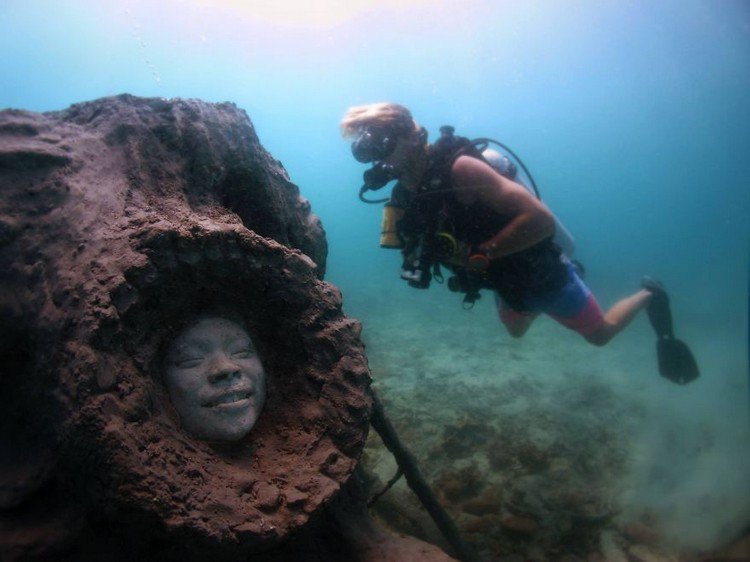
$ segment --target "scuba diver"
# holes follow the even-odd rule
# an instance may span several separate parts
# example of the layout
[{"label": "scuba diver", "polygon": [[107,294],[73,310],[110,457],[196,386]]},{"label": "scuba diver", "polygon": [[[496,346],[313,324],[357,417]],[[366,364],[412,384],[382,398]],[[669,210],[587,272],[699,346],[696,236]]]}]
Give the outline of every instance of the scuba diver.
[{"label": "scuba diver", "polygon": [[[674,337],[669,300],[661,284],[645,277],[640,290],[624,298],[604,312],[580,276],[580,270],[562,251],[555,217],[538,196],[514,179],[517,169],[513,162],[492,163],[492,154],[482,154],[490,142],[506,147],[490,139],[471,140],[455,135],[452,126],[441,127],[441,137],[432,145],[427,143],[428,132],[417,124],[406,107],[393,103],[379,103],[349,108],[341,122],[342,136],[352,139],[352,153],[359,162],[373,164],[364,174],[364,183],[359,195],[364,202],[385,202],[381,247],[401,248],[403,256],[402,276],[413,288],[428,288],[432,280],[443,281],[442,266],[452,273],[448,281],[449,290],[464,293],[464,305],[471,306],[479,297],[481,288],[496,292],[500,318],[512,337],[521,338],[540,314],[545,313],[596,346],[603,346],[625,328],[644,307],[658,336],[657,348],[661,375],[682,385],[698,377],[696,362],[686,345]],[[373,200],[365,198],[366,192],[381,188],[397,179],[390,198]],[[523,170],[531,177],[521,161],[515,158]]]}]

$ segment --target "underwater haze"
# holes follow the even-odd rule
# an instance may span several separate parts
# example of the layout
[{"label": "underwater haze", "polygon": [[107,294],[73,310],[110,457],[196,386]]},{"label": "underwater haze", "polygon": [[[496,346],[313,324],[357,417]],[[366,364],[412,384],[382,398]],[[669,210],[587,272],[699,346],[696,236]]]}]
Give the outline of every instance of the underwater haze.
[{"label": "underwater haze", "polygon": [[[118,94],[230,101],[247,111],[265,148],[278,158],[322,220],[329,244],[328,280],[342,289],[345,312],[361,321],[375,386],[434,487],[468,467],[506,491],[525,479],[525,494],[553,503],[549,484],[562,475],[593,503],[611,508],[614,528],[636,520],[655,527],[669,548],[694,551],[719,547],[748,532],[750,525],[750,395],[748,387],[748,302],[750,238],[750,6],[747,1],[536,1],[345,0],[267,2],[234,0],[3,0],[0,4],[0,107],[50,112],[77,102]],[[512,340],[498,320],[490,293],[465,312],[460,296],[435,283],[427,292],[409,288],[399,277],[400,253],[379,248],[381,205],[365,205],[356,198],[365,167],[355,161],[337,126],[348,106],[388,100],[406,105],[435,141],[440,125],[451,124],[463,137],[494,137],[512,148],[532,172],[544,201],[573,235],[588,283],[604,308],[638,289],[643,274],[661,280],[670,294],[677,336],[691,344],[701,370],[701,378],[686,386],[677,386],[658,376],[654,335],[644,314],[606,348],[596,348],[549,319],[540,319],[522,340]],[[518,439],[547,454],[547,468],[514,473],[487,450]],[[446,446],[447,428],[468,428],[475,447],[459,454]],[[473,541],[488,552],[505,548],[484,536]],[[543,528],[555,510],[540,508],[534,515]],[[577,470],[583,458],[596,467],[594,477]],[[467,515],[449,504],[461,527]],[[555,456],[562,446],[579,460]],[[371,445],[369,458],[378,458],[378,444]]]}]

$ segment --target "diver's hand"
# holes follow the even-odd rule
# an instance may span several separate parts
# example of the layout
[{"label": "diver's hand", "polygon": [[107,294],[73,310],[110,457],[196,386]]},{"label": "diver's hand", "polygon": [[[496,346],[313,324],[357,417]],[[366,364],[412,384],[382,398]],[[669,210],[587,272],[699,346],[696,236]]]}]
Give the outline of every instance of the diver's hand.
[{"label": "diver's hand", "polygon": [[491,239],[479,245],[476,249],[476,253],[485,255],[489,260],[494,259],[498,256],[493,255],[497,248],[497,244]]},{"label": "diver's hand", "polygon": [[458,266],[475,272],[484,271],[489,265],[490,260],[486,253],[479,248],[464,242],[458,242],[456,249],[452,256],[444,261],[451,265]]},{"label": "diver's hand", "polygon": [[479,249],[475,249],[475,250],[471,252],[467,259],[467,263],[466,268],[472,271],[479,272],[486,270],[489,266],[490,260],[486,253]]}]

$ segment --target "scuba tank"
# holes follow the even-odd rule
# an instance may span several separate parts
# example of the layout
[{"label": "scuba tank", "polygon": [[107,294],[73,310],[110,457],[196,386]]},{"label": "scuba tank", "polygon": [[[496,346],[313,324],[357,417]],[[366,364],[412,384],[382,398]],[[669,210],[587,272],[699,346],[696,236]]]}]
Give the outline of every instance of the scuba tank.
[{"label": "scuba tank", "polygon": [[[482,152],[482,156],[487,163],[500,174],[509,179],[521,185],[538,198],[541,199],[534,183],[526,168],[523,168],[525,178],[518,173],[518,169],[510,159],[505,155],[494,149],[487,147]],[[567,257],[571,257],[575,251],[575,245],[574,238],[568,230],[555,214],[555,233],[553,239]],[[486,139],[490,142],[497,142],[490,139]]]},{"label": "scuba tank", "polygon": [[380,247],[390,249],[399,249],[403,248],[403,242],[399,235],[398,226],[399,221],[403,218],[406,210],[402,207],[389,202],[384,205],[381,226]]}]

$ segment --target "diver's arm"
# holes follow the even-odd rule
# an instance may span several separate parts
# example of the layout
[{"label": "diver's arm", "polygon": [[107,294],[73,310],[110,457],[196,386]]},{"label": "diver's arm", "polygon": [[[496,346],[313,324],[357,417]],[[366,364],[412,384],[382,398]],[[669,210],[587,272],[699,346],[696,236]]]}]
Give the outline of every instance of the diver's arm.
[{"label": "diver's arm", "polygon": [[493,237],[481,244],[478,249],[490,259],[496,259],[530,247],[554,234],[555,226],[553,215],[545,205],[531,194],[522,186],[498,174],[487,164],[475,158],[461,155],[452,166],[452,177],[458,200],[464,204],[478,203],[502,215],[513,217],[507,225]]}]

